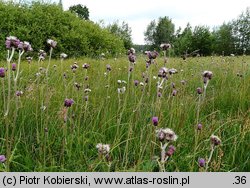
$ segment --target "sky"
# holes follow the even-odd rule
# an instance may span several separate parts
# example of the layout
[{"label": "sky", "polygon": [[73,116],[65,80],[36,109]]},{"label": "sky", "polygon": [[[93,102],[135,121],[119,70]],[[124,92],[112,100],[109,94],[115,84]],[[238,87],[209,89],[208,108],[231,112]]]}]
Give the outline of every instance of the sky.
[{"label": "sky", "polygon": [[172,19],[176,29],[179,27],[184,28],[189,21],[192,27],[199,25],[205,25],[211,28],[221,25],[223,22],[227,22],[238,17],[248,7],[250,7],[250,0],[149,0],[85,0],[62,0],[64,9],[68,10],[68,7],[78,4],[86,5],[88,7],[90,14],[90,20],[97,22],[103,20],[105,24],[108,24],[118,20],[122,23],[124,21],[129,24],[132,30],[132,39],[134,44],[144,44],[144,32],[148,24],[153,20],[158,20],[159,17],[167,16]]}]

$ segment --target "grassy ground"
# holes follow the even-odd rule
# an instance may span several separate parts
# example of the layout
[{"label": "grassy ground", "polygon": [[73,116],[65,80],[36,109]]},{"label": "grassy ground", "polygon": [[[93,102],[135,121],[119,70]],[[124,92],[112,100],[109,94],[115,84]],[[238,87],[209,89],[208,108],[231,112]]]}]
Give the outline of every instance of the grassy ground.
[{"label": "grassy ground", "polygon": [[[155,131],[159,128],[172,128],[179,138],[173,144],[176,149],[175,153],[168,159],[165,165],[165,171],[204,171],[204,168],[199,168],[197,162],[199,158],[205,158],[207,162],[211,151],[210,136],[214,134],[220,137],[222,144],[216,148],[206,171],[250,171],[250,66],[250,57],[224,57],[190,58],[185,61],[177,58],[171,58],[166,68],[176,68],[179,72],[171,76],[164,84],[161,97],[157,97],[157,80],[152,77],[157,76],[159,69],[164,65],[161,57],[157,58],[157,64],[153,64],[146,73],[145,56],[139,57],[132,73],[128,77],[128,59],[124,58],[102,60],[84,59],[63,61],[62,66],[59,60],[52,60],[49,68],[47,80],[45,69],[39,71],[39,67],[47,68],[48,60],[46,60],[39,65],[34,60],[30,65],[25,61],[21,61],[20,75],[17,82],[17,90],[23,91],[23,95],[19,97],[15,96],[14,82],[12,77],[10,108],[8,116],[3,116],[6,109],[6,100],[8,93],[8,76],[1,78],[0,111],[0,155],[5,155],[8,160],[0,164],[0,171],[19,171],[161,171],[157,158],[161,155],[160,144],[156,137]],[[202,71],[209,70],[213,72],[213,76],[208,85],[205,98],[196,93],[196,87],[203,87]],[[110,153],[111,161],[107,162],[105,158],[99,156],[96,147],[98,143],[110,144]],[[74,99],[74,104],[68,108],[64,107],[64,101],[67,97]],[[157,127],[153,126],[151,118],[158,115],[159,123]],[[79,67],[74,74],[70,67],[77,60]],[[125,94],[118,94],[117,90],[125,85],[126,89]],[[172,96],[173,88],[170,83],[174,83],[178,95]],[[142,75],[143,71],[150,81],[146,84]],[[145,85],[134,86],[134,80],[138,80]],[[203,124],[202,131],[197,131],[197,123]],[[91,66],[86,70],[81,67],[85,62]],[[105,71],[107,63],[113,69],[109,72]],[[118,84],[116,80],[125,80],[128,84]],[[2,61],[1,66],[7,68],[6,62]],[[83,91],[88,87],[92,90],[88,93]],[[79,89],[75,86],[75,82],[81,85]],[[40,76],[36,76],[36,72],[40,72]],[[89,80],[84,80],[87,75]],[[65,78],[61,75],[65,72]],[[84,100],[88,95],[88,101]]]}]

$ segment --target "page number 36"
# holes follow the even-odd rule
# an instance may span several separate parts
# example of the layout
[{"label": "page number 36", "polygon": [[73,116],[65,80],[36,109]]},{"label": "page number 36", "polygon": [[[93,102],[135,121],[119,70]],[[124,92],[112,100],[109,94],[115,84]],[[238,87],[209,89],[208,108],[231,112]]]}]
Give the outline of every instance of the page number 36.
[{"label": "page number 36", "polygon": [[235,176],[235,182],[232,184],[246,184],[247,183],[246,176]]}]

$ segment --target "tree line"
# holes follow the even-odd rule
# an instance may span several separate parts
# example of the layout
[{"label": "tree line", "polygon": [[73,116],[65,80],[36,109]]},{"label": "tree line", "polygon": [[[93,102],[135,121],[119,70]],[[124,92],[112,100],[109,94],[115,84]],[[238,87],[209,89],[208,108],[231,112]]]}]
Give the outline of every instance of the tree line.
[{"label": "tree line", "polygon": [[193,29],[189,23],[188,23],[184,29],[179,28],[175,31],[175,26],[171,19],[167,16],[161,17],[156,21],[154,20],[149,23],[144,34],[147,45],[152,49],[158,49],[161,43],[171,43],[174,47],[171,52],[175,55],[183,55],[183,56],[192,54],[194,52],[193,54],[208,55],[216,54],[219,55],[225,55],[236,54],[240,55],[245,54],[250,54],[250,11],[249,6],[243,13],[237,18],[227,23],[223,23],[223,24],[210,30],[210,28],[206,26],[195,26]]}]

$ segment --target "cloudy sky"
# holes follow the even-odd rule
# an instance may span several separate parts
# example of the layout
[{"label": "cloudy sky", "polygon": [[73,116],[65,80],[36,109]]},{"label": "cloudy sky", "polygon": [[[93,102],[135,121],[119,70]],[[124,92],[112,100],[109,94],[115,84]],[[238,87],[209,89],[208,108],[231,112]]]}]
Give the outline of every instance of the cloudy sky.
[{"label": "cloudy sky", "polygon": [[177,29],[180,25],[183,29],[189,21],[192,26],[201,25],[206,25],[212,28],[223,23],[225,21],[229,21],[237,17],[241,12],[246,10],[247,6],[250,6],[250,0],[125,0],[63,0],[64,9],[68,9],[68,7],[77,4],[85,5],[89,8],[90,14],[90,19],[96,22],[104,20],[105,24],[111,23],[118,20],[127,22],[132,29],[132,39],[135,44],[144,44],[144,36],[143,34],[147,26],[151,20],[156,20],[160,17],[167,16],[171,18]]}]

